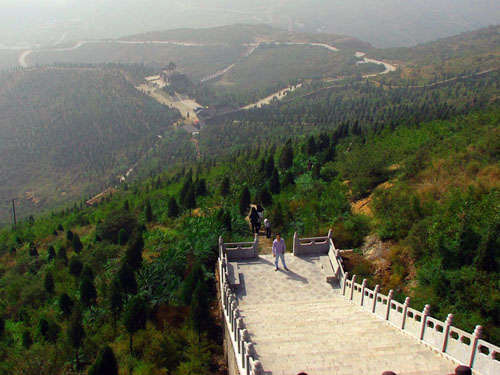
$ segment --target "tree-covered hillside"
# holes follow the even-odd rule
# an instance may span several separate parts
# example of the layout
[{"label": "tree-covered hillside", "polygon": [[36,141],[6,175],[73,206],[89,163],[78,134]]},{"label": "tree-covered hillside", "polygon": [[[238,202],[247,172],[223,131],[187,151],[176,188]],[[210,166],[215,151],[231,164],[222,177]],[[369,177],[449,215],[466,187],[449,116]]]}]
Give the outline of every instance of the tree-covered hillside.
[{"label": "tree-covered hillside", "polygon": [[9,213],[6,199],[18,198],[18,212],[21,216],[34,213],[40,209],[81,198],[117,180],[119,175],[125,173],[144,153],[150,149],[179,116],[178,112],[162,106],[136,90],[127,80],[120,70],[91,67],[49,67],[37,69],[5,73],[0,76],[0,157],[2,161],[0,168],[0,221],[7,222]]},{"label": "tree-covered hillside", "polygon": [[[457,326],[470,331],[476,323],[484,325],[486,339],[498,344],[500,339],[499,250],[500,200],[499,159],[500,113],[498,106],[443,121],[434,121],[363,135],[324,132],[258,148],[250,148],[227,156],[185,165],[134,183],[128,184],[94,208],[74,208],[21,223],[16,230],[5,228],[0,231],[0,373],[67,374],[77,371],[90,374],[117,374],[103,371],[104,366],[119,367],[121,374],[220,374],[221,341],[215,304],[214,275],[218,235],[232,241],[252,237],[245,219],[250,203],[262,203],[275,231],[279,230],[290,244],[294,230],[304,236],[323,234],[331,227],[337,248],[355,249],[345,260],[349,272],[368,278],[370,287],[379,282],[384,292],[393,287],[399,299],[405,294],[412,295],[412,306],[421,309],[424,303],[432,304],[432,314],[442,319],[452,311]],[[375,259],[369,257],[374,249],[366,245],[367,235],[379,241],[382,249]]]}]

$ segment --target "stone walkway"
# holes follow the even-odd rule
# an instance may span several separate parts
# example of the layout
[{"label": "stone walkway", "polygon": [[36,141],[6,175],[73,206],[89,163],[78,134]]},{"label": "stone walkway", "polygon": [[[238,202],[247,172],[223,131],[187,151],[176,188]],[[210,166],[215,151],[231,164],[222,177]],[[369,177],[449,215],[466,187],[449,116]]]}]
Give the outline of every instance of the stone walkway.
[{"label": "stone walkway", "polygon": [[238,292],[239,307],[257,353],[267,374],[280,375],[295,375],[302,371],[310,375],[379,375],[384,371],[392,370],[399,375],[444,375],[453,373],[456,364],[446,359],[417,341],[345,300],[339,291],[326,282],[318,257],[299,258],[287,253],[286,259],[291,272],[279,271],[275,273],[272,255],[262,255],[256,260],[239,262],[242,283]]}]

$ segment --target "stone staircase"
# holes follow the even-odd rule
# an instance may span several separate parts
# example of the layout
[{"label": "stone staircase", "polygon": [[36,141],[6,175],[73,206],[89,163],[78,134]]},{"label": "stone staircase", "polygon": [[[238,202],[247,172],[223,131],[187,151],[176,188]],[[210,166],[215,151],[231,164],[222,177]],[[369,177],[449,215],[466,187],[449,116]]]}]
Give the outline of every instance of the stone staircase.
[{"label": "stone staircase", "polygon": [[453,373],[456,364],[417,341],[357,306],[348,302],[332,285],[326,283],[319,257],[298,257],[287,254],[286,260],[291,272],[279,271],[275,273],[272,255],[262,255],[255,259],[238,262],[242,282],[236,294],[240,312],[255,348],[257,359],[261,361],[266,374],[281,375],[295,375],[302,371],[310,375],[348,375],[379,374],[390,369],[399,375],[444,375]]}]

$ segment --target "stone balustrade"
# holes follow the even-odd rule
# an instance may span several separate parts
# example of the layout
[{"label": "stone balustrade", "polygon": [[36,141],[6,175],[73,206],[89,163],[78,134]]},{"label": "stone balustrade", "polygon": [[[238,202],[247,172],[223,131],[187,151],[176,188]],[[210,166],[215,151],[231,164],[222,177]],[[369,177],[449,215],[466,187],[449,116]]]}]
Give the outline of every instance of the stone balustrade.
[{"label": "stone balustrade", "polygon": [[254,258],[258,256],[258,235],[255,233],[253,242],[226,243],[225,244],[221,237],[219,240],[219,258],[224,258],[222,257],[227,256],[227,260],[229,261],[241,259],[245,259]]},{"label": "stone balustrade", "polygon": [[219,286],[223,313],[226,327],[229,333],[229,337],[236,361],[238,369],[240,375],[264,375],[263,367],[260,361],[256,360],[256,353],[248,332],[245,328],[245,324],[243,320],[240,316],[237,299],[229,284],[229,276],[227,266],[229,260],[246,259],[258,256],[257,245],[259,244],[256,235],[254,242],[242,243],[224,243],[222,238],[219,238],[219,257],[218,261],[219,273]]},{"label": "stone balustrade", "polygon": [[299,238],[296,232],[295,232],[293,240],[293,254],[296,256],[304,256],[313,255],[328,254],[330,246],[330,242],[332,231],[330,230],[327,236],[323,237]]}]

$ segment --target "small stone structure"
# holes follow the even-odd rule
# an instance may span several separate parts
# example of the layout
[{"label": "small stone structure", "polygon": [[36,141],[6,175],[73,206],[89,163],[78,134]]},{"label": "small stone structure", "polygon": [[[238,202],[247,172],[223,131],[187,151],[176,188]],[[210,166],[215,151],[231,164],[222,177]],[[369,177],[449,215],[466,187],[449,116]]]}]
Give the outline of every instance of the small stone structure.
[{"label": "small stone structure", "polygon": [[[449,314],[445,323],[430,316],[430,306],[426,305],[423,311],[418,311],[410,307],[410,297],[406,298],[404,304],[394,300],[392,289],[387,295],[381,294],[378,284],[374,289],[368,289],[366,279],[358,283],[355,274],[350,278],[343,268],[341,254],[335,247],[331,230],[326,237],[300,238],[294,234],[293,254],[303,262],[309,259],[319,259],[327,281],[335,285],[341,297],[336,297],[360,308],[359,314],[367,314],[386,323],[384,330],[391,330],[395,328],[407,336],[409,345],[412,338],[430,348],[444,357],[456,363],[470,367],[474,373],[482,375],[493,375],[500,374],[500,348],[481,339],[481,326],[477,326],[472,334],[453,326],[453,315]],[[259,357],[250,341],[248,332],[240,314],[237,295],[234,291],[240,289],[240,274],[238,261],[247,269],[271,262],[266,258],[259,257],[257,248],[258,240],[256,236],[254,242],[225,244],[220,237],[219,242],[219,267],[221,296],[227,330],[231,336],[232,347],[237,360],[239,374],[256,375],[264,373],[262,364],[255,359]],[[248,291],[245,286],[244,293]],[[316,286],[310,285],[310,289]]]}]

